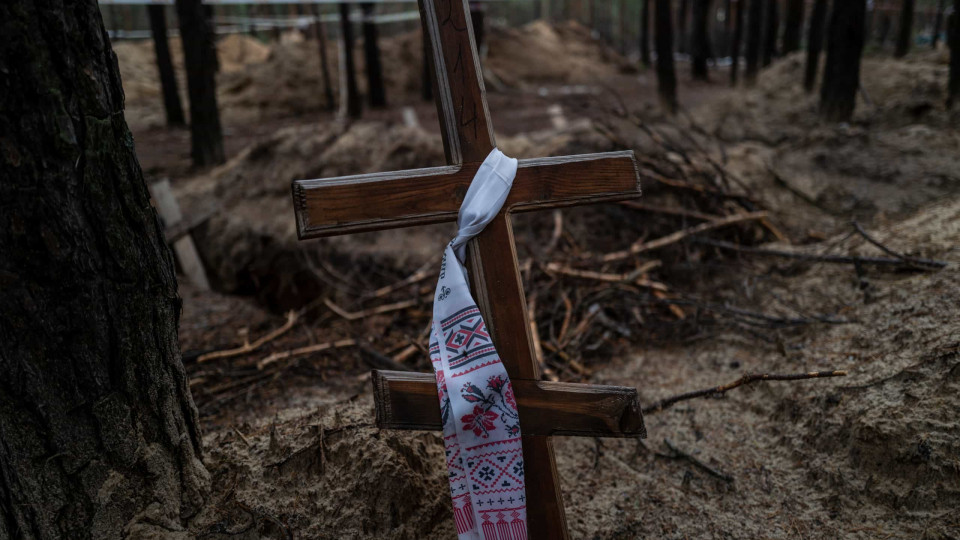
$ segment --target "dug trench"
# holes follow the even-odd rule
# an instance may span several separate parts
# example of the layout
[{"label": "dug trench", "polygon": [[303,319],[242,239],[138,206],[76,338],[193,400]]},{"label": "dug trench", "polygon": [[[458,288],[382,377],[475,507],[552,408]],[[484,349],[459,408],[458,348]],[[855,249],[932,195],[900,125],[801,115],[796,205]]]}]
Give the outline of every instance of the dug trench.
[{"label": "dug trench", "polygon": [[[816,119],[815,97],[802,95],[798,59],[789,57],[775,64],[745,98],[715,87],[679,118],[667,120],[656,109],[650,81],[623,82],[618,69],[598,94],[556,98],[568,115],[566,127],[497,136],[503,151],[518,158],[633,148],[645,178],[644,197],[635,203],[523,216],[516,224],[520,262],[549,377],[638,387],[643,403],[736,379],[747,372],[795,373],[823,369],[846,369],[847,378],[752,384],[714,399],[686,401],[647,417],[649,440],[557,439],[558,459],[570,531],[575,538],[697,537],[952,538],[960,527],[960,430],[955,415],[960,406],[960,178],[958,118],[941,106],[945,66],[932,54],[902,61],[866,58],[863,84],[871,98],[851,125],[826,125]],[[367,370],[388,360],[419,371],[430,371],[423,348],[438,250],[453,232],[448,225],[297,243],[288,186],[293,179],[423,167],[443,163],[437,133],[386,118],[348,124],[296,125],[258,139],[220,168],[173,180],[185,213],[211,212],[211,218],[195,235],[219,293],[202,293],[182,284],[181,342],[193,392],[205,424],[205,461],[213,480],[208,504],[193,522],[191,533],[211,538],[448,538],[454,536],[438,435],[376,430]],[[947,262],[936,271],[909,264],[829,264],[815,259],[822,254],[892,258],[854,231],[852,218],[878,242],[901,255]],[[734,216],[749,218],[659,245],[673,233]],[[800,260],[721,248],[716,242],[805,254]],[[347,341],[355,342],[300,356],[289,351]],[[521,112],[495,108],[493,119]],[[246,342],[257,346],[217,357]]]}]

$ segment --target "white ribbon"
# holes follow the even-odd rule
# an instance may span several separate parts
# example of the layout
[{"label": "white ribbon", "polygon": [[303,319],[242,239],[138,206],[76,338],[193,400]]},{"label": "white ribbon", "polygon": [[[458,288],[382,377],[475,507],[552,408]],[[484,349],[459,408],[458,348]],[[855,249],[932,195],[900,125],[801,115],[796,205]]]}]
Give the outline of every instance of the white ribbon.
[{"label": "white ribbon", "polygon": [[526,540],[526,500],[520,428],[516,402],[508,375],[496,351],[476,303],[470,294],[464,262],[467,242],[479,233],[497,215],[508,195],[517,170],[517,161],[494,149],[480,166],[467,192],[458,215],[458,234],[445,248],[435,297],[430,352],[438,387],[450,488],[459,540]]}]

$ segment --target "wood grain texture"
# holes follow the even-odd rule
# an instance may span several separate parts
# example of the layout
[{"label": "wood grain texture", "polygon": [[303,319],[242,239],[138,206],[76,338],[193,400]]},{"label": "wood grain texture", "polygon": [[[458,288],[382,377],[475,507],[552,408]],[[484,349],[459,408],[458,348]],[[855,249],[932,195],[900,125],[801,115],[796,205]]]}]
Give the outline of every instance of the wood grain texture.
[{"label": "wood grain texture", "polygon": [[[303,239],[435,223],[455,221],[463,198],[480,164],[470,163],[461,166],[447,166],[394,172],[298,181],[293,183],[293,194],[299,238]],[[640,195],[636,160],[632,151],[520,160],[514,185],[504,206],[507,211],[520,212],[634,198]]]},{"label": "wood grain texture", "polygon": [[[523,379],[511,379],[522,420],[523,435],[551,436],[644,437],[645,430],[636,388],[554,382]],[[377,425],[383,429],[424,430],[442,431],[436,383],[433,374],[395,371],[374,371],[372,378],[377,406]]]}]

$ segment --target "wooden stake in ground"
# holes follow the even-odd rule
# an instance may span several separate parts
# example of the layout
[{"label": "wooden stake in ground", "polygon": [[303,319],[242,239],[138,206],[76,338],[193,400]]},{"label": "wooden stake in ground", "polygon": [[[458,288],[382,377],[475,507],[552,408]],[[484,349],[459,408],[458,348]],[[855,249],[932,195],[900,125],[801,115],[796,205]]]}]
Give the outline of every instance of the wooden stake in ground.
[{"label": "wooden stake in ground", "polygon": [[827,121],[842,122],[849,121],[853,116],[860,79],[860,66],[865,32],[866,0],[845,0],[834,2],[830,18],[827,40],[827,55],[821,92],[820,113]]},{"label": "wooden stake in ground", "polygon": [[671,13],[671,0],[656,0],[655,8],[655,46],[657,55],[656,68],[658,83],[658,90],[661,106],[668,114],[675,114],[678,108],[677,91],[677,83],[675,69],[673,46],[673,23]]},{"label": "wooden stake in ground", "polygon": [[[514,184],[500,214],[468,245],[471,287],[499,354],[513,382],[520,409],[528,503],[528,528],[532,538],[562,539],[568,536],[550,435],[558,434],[620,437],[645,435],[635,389],[543,382],[539,360],[535,354],[513,240],[512,213],[637,197],[639,193],[637,166],[632,151],[600,154],[521,160]],[[448,166],[391,173],[294,182],[293,191],[299,237],[311,238],[424,224],[455,221],[462,199],[480,164],[495,146],[466,0],[423,0],[420,4],[421,16],[431,47],[436,79],[436,98]],[[440,410],[434,375],[403,372],[376,372],[374,378],[379,426],[388,428],[440,430]]]},{"label": "wooden stake in ground", "polygon": [[354,39],[352,23],[350,19],[350,3],[339,3],[340,25],[340,60],[339,64],[340,72],[340,115],[347,118],[356,119],[361,117],[362,109],[356,77],[356,70],[354,58]]},{"label": "wooden stake in ground", "polygon": [[808,34],[807,55],[805,68],[804,89],[808,92],[813,92],[815,85],[819,67],[819,59],[822,49],[824,38],[824,33],[828,11],[828,0],[814,0],[813,10],[811,16]]},{"label": "wooden stake in ground", "polygon": [[[173,246],[182,270],[191,282],[200,290],[210,290],[210,286],[201,260],[188,229],[187,233],[173,241]],[[168,178],[152,184],[149,188],[158,213],[164,221],[166,228],[173,228],[182,222],[182,214],[174,196]]]},{"label": "wooden stake in ground", "polygon": [[217,103],[215,75],[217,70],[217,63],[213,31],[201,0],[176,0],[176,4],[184,55],[189,99],[191,136],[191,155],[194,165],[202,167],[223,163],[225,159],[223,147],[222,133]]},{"label": "wooden stake in ground", "polygon": [[157,4],[151,4],[146,7],[150,24],[162,93],[165,113],[168,126],[182,126],[186,123],[177,87],[175,74],[171,59],[169,47],[165,14],[165,6]]},{"label": "wooden stake in ground", "polygon": [[369,2],[361,4],[363,19],[362,25],[363,37],[363,44],[368,92],[368,102],[371,107],[386,107],[386,95],[380,51],[378,43],[378,31],[374,20],[375,10],[375,4]]}]

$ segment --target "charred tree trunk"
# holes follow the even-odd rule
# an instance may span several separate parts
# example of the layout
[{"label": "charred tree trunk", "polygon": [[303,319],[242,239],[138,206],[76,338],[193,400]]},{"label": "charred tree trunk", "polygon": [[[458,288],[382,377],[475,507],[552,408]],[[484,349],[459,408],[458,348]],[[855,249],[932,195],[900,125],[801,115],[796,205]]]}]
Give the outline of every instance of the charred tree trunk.
[{"label": "charred tree trunk", "polygon": [[371,107],[386,107],[386,95],[380,51],[378,44],[378,33],[376,24],[373,20],[376,5],[372,3],[363,3],[361,7],[364,19],[362,27],[364,37],[363,48],[364,46],[365,67],[368,85],[368,100]]},{"label": "charred tree trunk", "polygon": [[185,534],[186,521],[199,511],[207,492],[208,476],[202,464],[199,421],[180,356],[177,334],[180,307],[172,258],[148,194],[124,117],[120,73],[95,0],[64,3],[58,0],[6,0],[0,3],[0,73],[0,139],[4,151],[0,155],[0,352],[0,538],[32,539],[148,537],[163,534]]},{"label": "charred tree trunk", "polygon": [[864,40],[866,9],[866,0],[837,0],[833,4],[827,35],[826,60],[821,95],[820,111],[822,116],[829,121],[843,122],[851,119],[854,111],[859,83],[861,58]]},{"label": "charred tree trunk", "polygon": [[424,101],[433,101],[433,74],[432,57],[429,42],[426,38],[426,32],[421,32],[423,59],[421,74],[421,96]]},{"label": "charred tree trunk", "polygon": [[935,18],[932,40],[931,41],[931,48],[936,49],[939,41],[940,35],[943,29],[943,20],[946,4],[946,0],[939,0]]},{"label": "charred tree trunk", "polygon": [[215,77],[217,64],[213,33],[204,7],[199,0],[176,0],[177,9],[186,70],[190,112],[191,142],[191,154],[194,165],[201,167],[224,163],[224,154],[221,127],[217,102]]},{"label": "charred tree trunk", "polygon": [[819,60],[823,45],[824,33],[828,11],[828,0],[815,0],[812,10],[808,34],[807,55],[805,70],[804,87],[807,92],[811,92],[814,90],[819,68]]},{"label": "charred tree trunk", "polygon": [[678,108],[677,89],[677,83],[674,63],[673,46],[673,22],[670,7],[671,0],[656,0],[655,9],[655,45],[657,56],[656,67],[658,82],[658,92],[662,107],[670,114],[675,114]]},{"label": "charred tree trunk", "polygon": [[744,22],[745,0],[737,0],[735,10],[731,15],[735,17],[731,47],[731,57],[730,78],[731,86],[736,86],[738,81],[739,71],[739,64]]},{"label": "charred tree trunk", "polygon": [[913,30],[914,8],[915,4],[914,0],[903,0],[899,22],[897,39],[894,56],[898,58],[902,58],[909,52],[913,35]]},{"label": "charred tree trunk", "polygon": [[766,67],[770,65],[774,57],[778,55],[777,45],[779,33],[779,5],[778,0],[768,0],[765,12],[765,19],[764,42],[762,58],[762,66]]},{"label": "charred tree trunk", "polygon": [[765,0],[749,0],[750,4],[749,7],[745,59],[745,80],[748,86],[753,86],[756,82],[759,67],[762,29],[763,4]]},{"label": "charred tree trunk", "polygon": [[950,57],[947,108],[950,108],[960,101],[960,0],[954,0],[954,10],[949,18],[947,39],[950,50]]},{"label": "charred tree trunk", "polygon": [[688,46],[688,36],[687,27],[689,16],[689,0],[680,0],[679,9],[677,19],[677,50],[681,53],[686,53],[689,51]]},{"label": "charred tree trunk", "polygon": [[782,52],[786,55],[800,50],[801,46],[801,39],[804,21],[804,0],[787,0]]},{"label": "charred tree trunk", "polygon": [[641,0],[641,5],[639,39],[640,57],[642,65],[646,67],[651,67],[650,38],[649,34],[650,24],[649,14],[650,12],[650,0]]},{"label": "charred tree trunk", "polygon": [[691,73],[694,80],[706,81],[709,79],[708,60],[710,50],[708,30],[708,16],[710,12],[710,0],[693,0],[692,17],[691,52]]},{"label": "charred tree trunk", "polygon": [[325,101],[325,110],[330,111],[335,110],[335,102],[332,87],[327,50],[327,39],[325,29],[320,17],[319,10],[316,4],[311,6],[313,16],[315,20],[314,29],[314,36],[318,43],[318,50],[320,63],[321,79]]},{"label": "charred tree trunk", "polygon": [[340,78],[341,82],[340,95],[340,111],[343,116],[353,119],[360,119],[362,112],[362,105],[360,100],[356,77],[356,70],[354,58],[354,39],[352,23],[350,19],[350,4],[340,2],[339,7],[341,36],[340,43]]},{"label": "charred tree trunk", "polygon": [[147,5],[147,11],[153,40],[167,123],[168,126],[182,126],[186,123],[177,87],[176,78],[170,54],[164,6],[156,4]]}]

